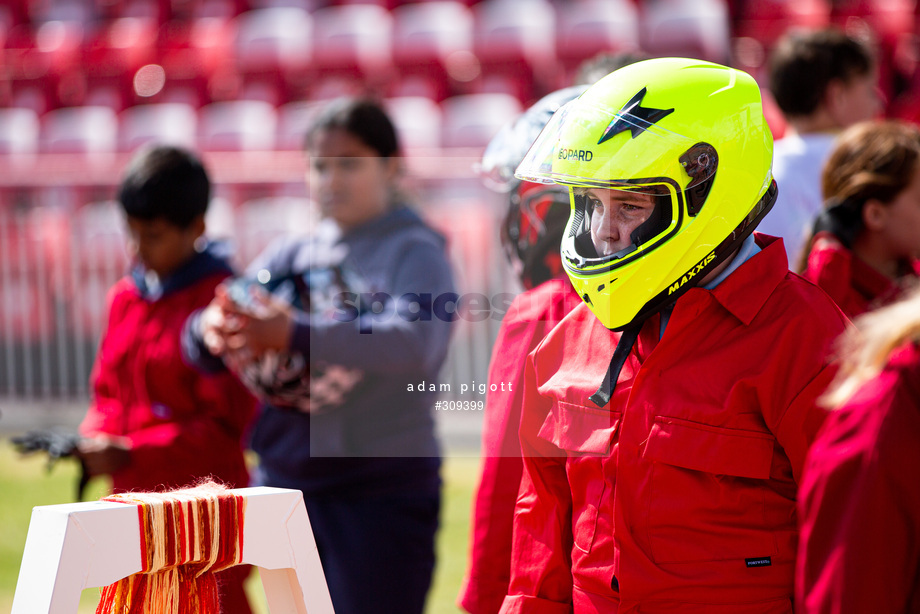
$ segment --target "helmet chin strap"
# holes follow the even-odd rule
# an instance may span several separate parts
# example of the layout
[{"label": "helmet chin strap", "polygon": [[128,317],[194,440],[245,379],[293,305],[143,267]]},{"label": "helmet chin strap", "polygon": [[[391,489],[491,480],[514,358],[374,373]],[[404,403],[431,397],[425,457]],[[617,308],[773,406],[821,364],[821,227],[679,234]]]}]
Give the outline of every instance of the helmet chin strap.
[{"label": "helmet chin strap", "polygon": [[642,325],[642,321],[629,326],[623,330],[613,354],[605,377],[599,389],[588,399],[601,408],[608,404],[613,392],[621,370],[631,350],[637,339]]}]

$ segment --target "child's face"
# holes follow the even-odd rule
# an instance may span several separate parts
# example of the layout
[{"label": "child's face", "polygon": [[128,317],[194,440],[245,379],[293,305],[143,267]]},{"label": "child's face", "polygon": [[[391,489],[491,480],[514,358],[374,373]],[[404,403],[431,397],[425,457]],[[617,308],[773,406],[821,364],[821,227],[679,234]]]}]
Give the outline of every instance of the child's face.
[{"label": "child's face", "polygon": [[382,158],[377,151],[347,131],[339,129],[321,130],[314,136],[310,150],[310,185],[312,198],[318,203],[323,215],[334,219],[344,229],[352,228],[383,214],[389,205],[390,189],[395,176],[398,162],[395,158]]},{"label": "child's face", "polygon": [[914,170],[911,182],[893,201],[883,208],[883,231],[886,236],[888,244],[894,256],[901,259],[920,258],[920,163]]},{"label": "child's face", "polygon": [[135,257],[149,270],[154,272],[161,278],[167,276],[191,258],[195,251],[195,242],[204,230],[202,220],[196,220],[187,228],[181,228],[163,219],[144,220],[128,216],[127,220],[128,232],[128,252],[131,257]]},{"label": "child's face", "polygon": [[597,253],[601,256],[611,255],[631,245],[631,233],[650,217],[654,209],[655,204],[653,195],[636,192],[606,189],[588,189],[585,193],[587,200],[586,206],[591,218],[591,238]]}]

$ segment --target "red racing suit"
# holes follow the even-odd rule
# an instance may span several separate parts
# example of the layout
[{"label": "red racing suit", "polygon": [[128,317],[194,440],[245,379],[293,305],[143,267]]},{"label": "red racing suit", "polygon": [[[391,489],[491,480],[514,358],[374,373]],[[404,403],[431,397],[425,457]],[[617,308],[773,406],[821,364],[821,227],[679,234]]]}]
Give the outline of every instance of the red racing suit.
[{"label": "red racing suit", "polygon": [[806,614],[920,614],[920,438],[920,346],[910,342],[893,353],[882,373],[867,383],[838,411],[832,412],[808,454],[799,499],[801,537],[797,575],[797,611]]},{"label": "red racing suit", "polygon": [[648,318],[620,374],[610,404],[601,409],[588,400],[605,377],[619,334],[607,330],[584,305],[577,307],[548,335],[531,356],[526,373],[521,437],[524,455],[524,474],[515,514],[511,583],[502,614],[545,613],[759,614],[792,612],[794,571],[797,540],[795,496],[806,451],[826,414],[814,403],[834,374],[827,358],[831,344],[848,323],[827,295],[789,271],[782,241],[759,235],[761,249],[712,290],[693,288],[677,301],[661,339],[659,315]]},{"label": "red racing suit", "polygon": [[229,373],[206,375],[185,363],[180,350],[180,334],[187,317],[195,310],[205,307],[213,297],[216,286],[227,274],[210,275],[153,301],[143,297],[130,277],[123,278],[110,290],[108,323],[101,342],[92,374],[93,397],[89,410],[80,427],[81,434],[89,436],[105,434],[128,437],[131,447],[131,464],[112,474],[113,490],[119,492],[128,490],[151,491],[184,486],[209,476],[234,487],[248,487],[248,475],[243,456],[242,437],[255,410],[255,398]]},{"label": "red racing suit", "polygon": [[[803,276],[825,290],[850,319],[865,312],[896,300],[903,293],[903,287],[882,274],[854,255],[852,251],[844,246],[830,233],[822,232],[815,237]],[[920,270],[920,261],[905,263],[905,279],[915,281]]]},{"label": "red racing suit", "polygon": [[523,467],[519,434],[524,367],[527,357],[552,328],[582,301],[567,279],[553,279],[519,295],[513,302],[505,315],[493,348],[489,371],[489,382],[510,385],[510,392],[499,390],[487,392],[482,437],[482,471],[474,502],[470,559],[470,566],[458,599],[458,605],[472,614],[496,614],[507,592],[510,575],[513,514]]}]

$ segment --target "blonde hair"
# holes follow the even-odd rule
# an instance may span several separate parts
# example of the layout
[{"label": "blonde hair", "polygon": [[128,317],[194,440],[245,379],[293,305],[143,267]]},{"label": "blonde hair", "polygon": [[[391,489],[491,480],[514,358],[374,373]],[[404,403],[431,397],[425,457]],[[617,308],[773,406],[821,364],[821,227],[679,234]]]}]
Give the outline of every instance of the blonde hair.
[{"label": "blonde hair", "polygon": [[913,289],[907,297],[902,300],[859,317],[855,322],[856,326],[845,333],[840,346],[842,361],[840,371],[822,399],[824,406],[834,409],[840,407],[865,383],[879,374],[887,363],[891,352],[904,343],[920,341],[920,286]]}]

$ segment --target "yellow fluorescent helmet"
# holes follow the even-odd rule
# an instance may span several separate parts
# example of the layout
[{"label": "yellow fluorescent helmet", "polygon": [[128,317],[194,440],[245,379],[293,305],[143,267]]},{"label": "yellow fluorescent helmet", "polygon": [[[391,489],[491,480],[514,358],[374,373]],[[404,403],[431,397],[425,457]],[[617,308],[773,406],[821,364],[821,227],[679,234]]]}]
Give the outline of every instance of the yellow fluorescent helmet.
[{"label": "yellow fluorescent helmet", "polygon": [[[699,60],[680,58],[659,58],[640,62],[616,70],[557,111],[514,173],[521,180],[569,185],[571,211],[562,244],[562,262],[577,292],[606,327],[617,331],[638,323],[672,302],[700,281],[737,249],[772,206],[777,192],[771,171],[773,142],[763,114],[759,88],[753,78],[742,71]],[[649,218],[630,234],[631,245],[612,254],[598,254],[591,239],[591,209],[583,189],[608,189],[653,194],[654,209]]]}]

